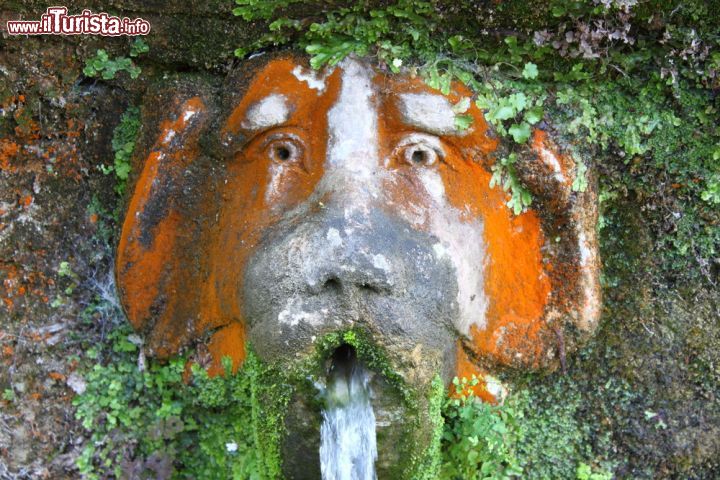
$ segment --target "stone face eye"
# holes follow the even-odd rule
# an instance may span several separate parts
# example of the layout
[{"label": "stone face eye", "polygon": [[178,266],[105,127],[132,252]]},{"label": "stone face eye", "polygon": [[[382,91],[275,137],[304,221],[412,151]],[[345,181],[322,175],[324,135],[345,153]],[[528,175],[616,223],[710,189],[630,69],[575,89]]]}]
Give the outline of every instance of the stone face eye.
[{"label": "stone face eye", "polygon": [[444,158],[444,152],[439,140],[437,137],[426,135],[414,134],[402,140],[395,149],[395,156],[400,161],[415,167],[428,167],[436,164]]},{"label": "stone face eye", "polygon": [[435,164],[437,161],[438,156],[437,152],[433,149],[423,145],[412,145],[404,148],[404,157],[407,163],[418,166],[429,166]]},{"label": "stone face eye", "polygon": [[300,146],[290,139],[276,139],[269,142],[265,149],[266,153],[270,158],[272,160],[279,163],[291,163],[299,161],[301,157],[302,150]]}]

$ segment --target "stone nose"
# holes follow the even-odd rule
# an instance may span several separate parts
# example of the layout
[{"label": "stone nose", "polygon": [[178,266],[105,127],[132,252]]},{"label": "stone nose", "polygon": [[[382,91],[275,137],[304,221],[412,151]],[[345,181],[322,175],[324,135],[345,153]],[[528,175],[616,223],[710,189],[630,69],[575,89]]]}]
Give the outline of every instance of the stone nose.
[{"label": "stone nose", "polygon": [[388,229],[376,224],[387,223],[380,215],[347,218],[329,215],[319,221],[317,230],[310,240],[309,250],[315,254],[307,257],[303,261],[304,280],[309,293],[313,294],[334,293],[341,295],[351,296],[363,293],[371,294],[376,293],[391,294],[400,281],[399,276],[402,264],[397,248],[392,248],[396,242],[392,237],[395,229]]}]

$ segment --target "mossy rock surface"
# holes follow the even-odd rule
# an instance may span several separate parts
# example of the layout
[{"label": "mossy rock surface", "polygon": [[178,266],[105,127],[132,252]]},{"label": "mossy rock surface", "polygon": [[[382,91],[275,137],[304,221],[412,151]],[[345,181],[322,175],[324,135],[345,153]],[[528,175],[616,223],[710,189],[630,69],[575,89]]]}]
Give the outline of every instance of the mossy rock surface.
[{"label": "mossy rock surface", "polygon": [[[109,344],[108,333],[118,326],[120,318],[96,307],[109,299],[102,298],[111,270],[114,236],[125,200],[114,193],[115,180],[97,167],[112,163],[112,134],[128,104],[140,106],[144,116],[139,141],[147,143],[157,110],[140,102],[148,93],[196,82],[218,85],[237,61],[232,50],[250,44],[267,31],[267,21],[244,22],[232,15],[233,2],[121,1],[68,3],[70,11],[86,8],[148,19],[154,29],[146,39],[151,51],[134,60],[144,71],[135,81],[122,72],[111,82],[83,76],[84,61],[102,47],[112,56],[129,55],[129,38],[75,37],[0,37],[0,167],[0,392],[0,478],[78,478],[76,462],[89,435],[76,420],[70,399],[83,389],[85,353],[93,346]],[[665,104],[691,115],[710,119],[676,126],[661,138],[653,137],[657,151],[620,158],[617,149],[579,149],[599,177],[605,226],[601,229],[605,308],[599,332],[576,356],[567,359],[564,372],[529,374],[507,372],[505,378],[512,391],[509,405],[525,414],[518,427],[525,435],[516,450],[529,478],[573,478],[580,462],[615,473],[616,478],[718,478],[720,474],[720,252],[718,209],[696,195],[712,171],[713,150],[701,140],[713,136],[719,108],[717,80],[686,80],[679,71],[677,96],[662,94]],[[538,6],[525,2],[437,2],[437,22],[446,33],[487,30],[481,50],[510,36],[528,40],[536,33],[559,28],[552,2]],[[660,26],[681,17],[683,30],[696,24],[708,31],[718,22],[707,16],[693,20],[693,9],[719,11],[717,1],[667,4],[641,1],[637,9],[658,11],[639,33],[636,42],[656,42]],[[47,3],[9,1],[0,8],[4,18],[35,18],[46,9]],[[291,5],[288,14],[316,21],[325,18],[315,5]],[[632,82],[645,83],[656,71],[644,77],[614,78],[632,93]],[[66,261],[78,279],[57,273]],[[718,39],[704,38],[712,59]],[[572,112],[546,120],[572,123]],[[696,155],[702,163],[702,176],[692,173]],[[127,455],[133,460],[133,442],[127,443]],[[625,70],[613,60],[606,68]],[[97,362],[108,362],[109,354],[101,354]],[[567,144],[586,142],[570,136]]]}]

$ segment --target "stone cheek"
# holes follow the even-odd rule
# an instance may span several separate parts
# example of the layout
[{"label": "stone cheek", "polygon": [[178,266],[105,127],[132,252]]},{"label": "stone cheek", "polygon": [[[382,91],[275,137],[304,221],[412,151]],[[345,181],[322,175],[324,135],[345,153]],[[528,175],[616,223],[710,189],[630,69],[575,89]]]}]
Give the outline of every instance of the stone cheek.
[{"label": "stone cheek", "polygon": [[[314,74],[298,58],[275,57],[257,66],[252,77],[227,82],[235,103],[216,109],[210,91],[191,96],[179,94],[147,155],[126,215],[117,258],[117,277],[123,304],[133,326],[148,333],[152,352],[164,357],[211,332],[212,371],[219,372],[219,358],[229,354],[236,366],[244,359],[247,339],[264,358],[289,363],[312,352],[314,340],[334,331],[356,328],[367,330],[406,374],[425,384],[439,369],[447,381],[455,375],[484,375],[498,364],[532,368],[557,365],[558,359],[595,328],[599,307],[595,192],[571,192],[575,163],[538,129],[518,174],[534,195],[533,209],[516,216],[505,206],[508,197],[501,189],[488,187],[497,143],[475,104],[466,112],[475,119],[469,130],[456,131],[451,106],[471,95],[459,84],[445,97],[413,78],[380,74],[365,62],[350,58],[334,68]],[[502,397],[502,388],[492,381],[481,386],[488,401]],[[420,345],[424,355],[409,361]]]}]

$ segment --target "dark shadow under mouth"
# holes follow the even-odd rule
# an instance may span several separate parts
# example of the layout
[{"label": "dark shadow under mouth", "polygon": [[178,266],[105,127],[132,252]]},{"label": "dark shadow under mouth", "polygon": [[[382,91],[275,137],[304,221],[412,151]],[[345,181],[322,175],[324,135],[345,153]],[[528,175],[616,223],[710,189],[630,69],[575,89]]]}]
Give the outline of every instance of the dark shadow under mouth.
[{"label": "dark shadow under mouth", "polygon": [[336,348],[330,356],[329,359],[329,365],[327,374],[328,379],[335,378],[344,378],[347,382],[358,364],[358,359],[356,349],[352,346],[345,343]]}]

